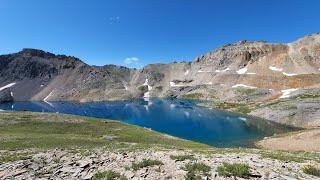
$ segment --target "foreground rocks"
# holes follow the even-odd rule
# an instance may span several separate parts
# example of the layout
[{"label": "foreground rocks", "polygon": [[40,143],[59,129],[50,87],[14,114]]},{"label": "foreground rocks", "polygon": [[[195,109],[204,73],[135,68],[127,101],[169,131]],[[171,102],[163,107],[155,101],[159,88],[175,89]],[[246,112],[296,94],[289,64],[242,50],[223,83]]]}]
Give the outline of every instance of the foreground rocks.
[{"label": "foreground rocks", "polygon": [[[182,169],[187,163],[194,162],[200,162],[212,167],[209,175],[202,177],[205,179],[225,179],[218,175],[217,168],[225,162],[232,163],[244,163],[250,166],[251,179],[316,179],[316,177],[302,173],[303,166],[310,165],[319,166],[319,163],[312,160],[300,163],[287,161],[287,162],[266,158],[262,158],[259,154],[241,153],[217,153],[213,154],[209,153],[194,153],[186,151],[181,151],[177,150],[171,151],[164,151],[148,150],[136,152],[125,152],[119,153],[100,150],[76,152],[67,151],[58,149],[40,152],[30,151],[18,151],[14,152],[4,151],[0,152],[1,155],[8,154],[29,154],[29,158],[0,164],[0,179],[82,179],[91,179],[95,173],[110,170],[117,172],[128,179],[185,179],[186,171]],[[144,159],[149,159],[162,161],[163,165],[142,168],[137,170],[131,168],[132,163],[137,163]],[[169,155],[188,155],[193,153],[195,160],[188,159],[183,161],[176,161],[171,159]]]}]

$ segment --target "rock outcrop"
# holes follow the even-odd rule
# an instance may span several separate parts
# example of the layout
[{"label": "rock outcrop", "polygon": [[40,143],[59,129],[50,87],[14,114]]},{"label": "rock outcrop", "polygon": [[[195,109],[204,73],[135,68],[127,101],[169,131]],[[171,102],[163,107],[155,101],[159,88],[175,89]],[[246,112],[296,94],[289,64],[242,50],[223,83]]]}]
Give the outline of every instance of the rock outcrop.
[{"label": "rock outcrop", "polygon": [[1,91],[0,92],[0,102],[12,102],[14,100],[13,97],[12,93],[9,88],[7,88]]},{"label": "rock outcrop", "polygon": [[[150,64],[141,69],[134,69],[112,65],[108,65],[100,67],[87,65],[80,60],[74,57],[54,54],[34,49],[25,49],[18,53],[0,56],[0,87],[16,82],[11,88],[15,100],[32,100],[57,101],[61,100],[78,101],[97,101],[149,97],[169,97],[202,99],[211,101],[210,106],[240,112],[244,105],[248,109],[246,113],[282,123],[298,126],[320,126],[319,115],[320,89],[320,34],[313,34],[287,44],[276,44],[272,43],[243,41],[233,44],[226,45],[196,59],[190,62],[184,62],[165,64]],[[308,117],[307,123],[301,116]],[[147,89],[142,87],[147,85]]]}]

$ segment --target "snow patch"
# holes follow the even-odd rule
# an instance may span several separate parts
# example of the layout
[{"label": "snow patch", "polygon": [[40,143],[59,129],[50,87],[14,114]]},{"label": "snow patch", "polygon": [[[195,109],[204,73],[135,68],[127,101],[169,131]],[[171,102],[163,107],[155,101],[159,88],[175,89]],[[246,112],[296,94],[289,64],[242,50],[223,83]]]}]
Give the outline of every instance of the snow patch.
[{"label": "snow patch", "polygon": [[189,70],[187,70],[184,74],[185,76],[189,74]]},{"label": "snow patch", "polygon": [[150,90],[152,90],[152,88],[148,83],[148,79],[146,79],[143,85],[148,87],[148,91],[144,93],[144,96],[143,97],[145,101],[149,101],[150,99],[149,100],[150,96]]},{"label": "snow patch", "polygon": [[128,88],[125,84],[124,86],[124,87],[127,92]]},{"label": "snow patch", "polygon": [[10,94],[12,98],[13,96],[13,92],[11,90]]},{"label": "snow patch", "polygon": [[284,70],[282,68],[278,68],[273,66],[269,66],[269,69],[273,71],[277,71],[280,72]]},{"label": "snow patch", "polygon": [[43,87],[45,85],[41,84],[40,87]]},{"label": "snow patch", "polygon": [[180,85],[173,83],[175,82],[170,81],[170,86],[173,87],[182,87],[184,85]]},{"label": "snow patch", "polygon": [[146,79],[143,85],[148,86],[148,91],[152,90],[152,85],[151,87],[148,83],[148,79]]},{"label": "snow patch", "polygon": [[147,86],[148,84],[148,79],[149,78],[145,79],[145,81],[143,85]]},{"label": "snow patch", "polygon": [[14,82],[9,84],[8,84],[0,88],[0,92],[1,91],[7,88],[14,86],[16,83]]},{"label": "snow patch", "polygon": [[243,117],[242,117],[237,118],[243,121],[246,121],[247,119]]},{"label": "snow patch", "polygon": [[2,109],[0,109],[0,112],[4,112],[4,110]]},{"label": "snow patch", "polygon": [[207,85],[212,85],[212,82],[208,82],[208,83],[205,84]]},{"label": "snow patch", "polygon": [[216,70],[214,71],[218,73],[221,72],[225,72],[229,70],[229,68],[227,68],[223,70]]},{"label": "snow patch", "polygon": [[54,108],[53,104],[47,101],[49,97],[53,95],[54,90],[52,90],[49,94],[49,95],[44,98],[43,101],[48,104],[52,107]]},{"label": "snow patch", "polygon": [[199,73],[213,73],[214,72],[218,73],[225,72],[229,70],[229,68],[227,68],[222,70],[208,71],[198,70]]},{"label": "snow patch", "polygon": [[47,101],[50,96],[52,96],[52,95],[54,91],[54,90],[50,92],[49,95],[46,96],[43,100],[43,101],[48,103],[48,101]]},{"label": "snow patch", "polygon": [[198,70],[199,73],[209,73],[213,71],[208,71]]},{"label": "snow patch", "polygon": [[293,92],[299,90],[297,89],[284,89],[286,90],[281,90],[282,94],[283,95],[279,97],[281,98],[287,98],[291,96],[289,95]]},{"label": "snow patch", "polygon": [[234,88],[241,87],[253,89],[257,88],[257,87],[245,85],[243,84],[237,84],[231,87]]},{"label": "snow patch", "polygon": [[239,69],[237,72],[236,70],[237,74],[245,74],[247,72],[247,68],[241,68],[243,69]]},{"label": "snow patch", "polygon": [[144,94],[144,98],[150,98],[150,92],[145,92]]},{"label": "snow patch", "polygon": [[255,75],[257,73],[247,73],[245,74],[251,75]]},{"label": "snow patch", "polygon": [[283,72],[282,74],[286,76],[294,76],[299,75],[294,73],[289,73]]}]

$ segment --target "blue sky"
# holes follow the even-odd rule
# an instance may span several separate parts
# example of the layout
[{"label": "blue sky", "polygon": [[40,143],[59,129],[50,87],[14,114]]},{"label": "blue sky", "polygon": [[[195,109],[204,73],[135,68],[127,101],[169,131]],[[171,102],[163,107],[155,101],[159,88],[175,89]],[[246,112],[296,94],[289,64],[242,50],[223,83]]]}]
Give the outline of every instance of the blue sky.
[{"label": "blue sky", "polygon": [[0,0],[0,54],[4,54],[16,52],[26,47],[42,49],[53,53],[70,55],[78,57],[90,65],[97,65],[114,64],[132,67],[139,67],[151,63],[167,63],[173,61],[191,60],[222,45],[245,39],[250,40],[266,40],[270,42],[289,42],[308,34],[320,31],[320,1],[316,0],[184,0],[76,0]]}]

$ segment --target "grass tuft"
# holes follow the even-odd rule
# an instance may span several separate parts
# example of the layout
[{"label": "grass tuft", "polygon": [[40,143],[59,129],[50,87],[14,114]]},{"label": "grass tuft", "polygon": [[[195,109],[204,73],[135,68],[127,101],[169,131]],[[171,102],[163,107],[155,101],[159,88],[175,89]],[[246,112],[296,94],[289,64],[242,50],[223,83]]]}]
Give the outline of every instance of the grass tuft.
[{"label": "grass tuft", "polygon": [[123,176],[122,176],[118,173],[111,170],[107,170],[109,171],[100,172],[96,173],[93,177],[92,180],[115,180],[117,179],[122,180],[127,179]]},{"label": "grass tuft", "polygon": [[250,167],[248,165],[239,163],[231,164],[227,163],[223,163],[223,165],[218,167],[217,171],[220,176],[229,177],[235,176],[236,177],[245,178],[249,178],[250,174],[249,169],[250,171]]},{"label": "grass tuft", "polygon": [[205,96],[203,94],[199,93],[192,93],[188,94],[184,94],[180,97],[183,99],[197,99],[197,100],[202,98]]},{"label": "grass tuft", "polygon": [[206,175],[208,176],[211,169],[211,167],[206,165],[207,164],[201,163],[189,163],[183,168],[186,172],[187,170],[187,173],[185,177],[188,180],[198,179],[202,179],[201,177],[202,175]]},{"label": "grass tuft", "polygon": [[296,162],[301,163],[305,161],[304,157],[300,157],[291,155],[287,155],[283,153],[279,152],[263,152],[265,153],[261,153],[261,157],[266,158],[276,159],[282,161],[287,162],[291,161],[292,162]]},{"label": "grass tuft", "polygon": [[148,159],[143,159],[141,162],[137,163],[133,163],[131,167],[134,171],[135,169],[135,171],[145,167],[149,167],[159,165],[163,165],[163,163],[161,161]]},{"label": "grass tuft", "polygon": [[237,110],[238,112],[243,114],[247,114],[251,112],[251,109],[247,106],[241,106],[237,108]]},{"label": "grass tuft", "polygon": [[2,164],[8,162],[12,162],[20,160],[25,160],[31,158],[29,154],[24,153],[22,154],[2,154],[0,157],[0,164]]},{"label": "grass tuft", "polygon": [[190,160],[194,160],[196,159],[192,156],[194,155],[172,155],[169,157],[173,160],[178,161],[184,161],[188,159]]},{"label": "grass tuft", "polygon": [[307,174],[315,176],[320,177],[320,169],[318,169],[312,166],[307,166],[303,168],[303,172]]}]

